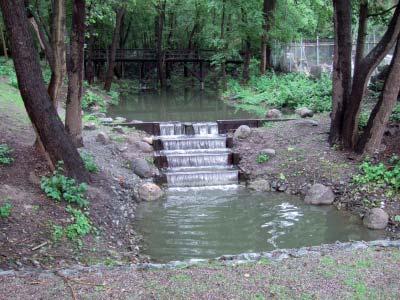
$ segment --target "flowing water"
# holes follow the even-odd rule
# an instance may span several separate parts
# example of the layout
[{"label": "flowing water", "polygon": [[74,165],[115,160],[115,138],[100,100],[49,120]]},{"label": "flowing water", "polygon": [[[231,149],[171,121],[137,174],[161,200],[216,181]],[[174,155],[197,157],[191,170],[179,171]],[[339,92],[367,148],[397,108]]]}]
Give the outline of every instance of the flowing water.
[{"label": "flowing water", "polygon": [[371,240],[385,237],[383,232],[377,231],[372,231],[363,227],[358,217],[347,215],[331,206],[316,206],[306,205],[296,197],[290,196],[283,193],[265,193],[253,192],[241,187],[234,186],[223,189],[219,188],[169,189],[164,199],[153,202],[145,202],[140,204],[137,211],[136,229],[143,235],[145,249],[143,253],[148,255],[155,261],[164,262],[194,258],[212,258],[225,254],[237,254],[247,252],[257,252],[268,251],[280,248],[291,248],[331,243],[338,241],[363,240]]},{"label": "flowing water", "polygon": [[225,119],[243,119],[254,118],[255,116],[243,111],[237,111],[232,107],[220,100],[220,94],[215,90],[210,89],[203,91],[196,89],[183,88],[178,90],[171,89],[163,92],[133,92],[124,96],[119,105],[115,106],[109,108],[108,112],[112,117],[121,116],[129,120],[154,121],[181,121],[185,122],[208,121],[213,121]]}]

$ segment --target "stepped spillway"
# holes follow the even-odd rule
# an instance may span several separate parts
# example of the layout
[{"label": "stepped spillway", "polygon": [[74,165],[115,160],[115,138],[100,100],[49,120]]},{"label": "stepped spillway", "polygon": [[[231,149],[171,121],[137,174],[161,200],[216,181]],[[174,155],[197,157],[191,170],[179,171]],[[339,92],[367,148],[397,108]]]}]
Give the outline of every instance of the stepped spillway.
[{"label": "stepped spillway", "polygon": [[219,135],[217,123],[208,122],[204,123],[185,123],[174,122],[170,123],[160,123],[160,134],[159,138],[163,149],[156,153],[156,157],[163,157],[166,166],[162,170],[169,187],[182,187],[205,186],[228,185],[237,184],[239,175],[238,171],[232,164],[232,151],[227,146],[227,139],[226,135]]}]

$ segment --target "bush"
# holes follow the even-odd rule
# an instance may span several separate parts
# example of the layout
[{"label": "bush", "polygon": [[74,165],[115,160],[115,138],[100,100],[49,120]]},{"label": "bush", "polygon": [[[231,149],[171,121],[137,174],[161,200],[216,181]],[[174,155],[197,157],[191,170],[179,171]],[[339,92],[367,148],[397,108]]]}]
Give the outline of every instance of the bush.
[{"label": "bush", "polygon": [[82,107],[85,111],[86,110],[96,105],[97,105],[100,107],[100,111],[102,111],[104,112],[106,108],[106,104],[103,98],[99,95],[89,90],[88,90],[82,98]]},{"label": "bush", "polygon": [[267,154],[259,154],[256,160],[256,162],[260,164],[268,162],[270,158]]},{"label": "bush", "polygon": [[305,106],[317,112],[322,112],[331,110],[331,105],[332,85],[330,77],[324,74],[320,80],[315,80],[303,74],[297,73],[292,73],[281,75],[277,75],[274,73],[270,73],[260,77],[252,77],[248,85],[243,86],[234,80],[230,80],[228,84],[228,90],[225,97],[235,97],[235,108],[242,109],[263,116],[269,108],[287,108],[294,109]]},{"label": "bush", "polygon": [[93,155],[90,154],[85,152],[81,152],[80,155],[84,163],[86,170],[91,173],[97,173],[99,170],[99,168],[95,162]]},{"label": "bush", "polygon": [[10,156],[13,150],[6,144],[0,144],[0,165],[8,165],[10,164],[15,160],[11,157]]},{"label": "bush", "polygon": [[8,218],[11,214],[12,209],[12,205],[8,203],[6,203],[0,206],[0,217],[3,218]]},{"label": "bush", "polygon": [[395,107],[391,115],[390,120],[390,121],[395,122],[400,122],[400,103],[398,103]]},{"label": "bush", "polygon": [[45,192],[47,196],[57,201],[63,200],[69,203],[74,203],[81,207],[88,207],[89,202],[85,196],[87,190],[87,186],[85,183],[77,184],[75,180],[67,177],[63,175],[63,164],[59,162],[57,165],[56,169],[51,177],[41,177],[41,189]]}]

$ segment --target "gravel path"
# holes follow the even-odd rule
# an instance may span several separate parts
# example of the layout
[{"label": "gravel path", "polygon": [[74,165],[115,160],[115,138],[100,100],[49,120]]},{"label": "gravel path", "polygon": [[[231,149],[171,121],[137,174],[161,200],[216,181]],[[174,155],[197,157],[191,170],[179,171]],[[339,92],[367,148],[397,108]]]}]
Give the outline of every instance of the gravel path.
[{"label": "gravel path", "polygon": [[291,257],[281,261],[262,259],[256,263],[223,265],[217,262],[198,267],[172,270],[138,270],[134,267],[94,268],[82,271],[70,270],[55,272],[6,274],[0,275],[0,299],[397,299],[400,293],[400,275],[398,271],[400,266],[400,251],[399,247],[387,248],[374,246],[366,249],[340,250],[311,254],[298,258]]}]

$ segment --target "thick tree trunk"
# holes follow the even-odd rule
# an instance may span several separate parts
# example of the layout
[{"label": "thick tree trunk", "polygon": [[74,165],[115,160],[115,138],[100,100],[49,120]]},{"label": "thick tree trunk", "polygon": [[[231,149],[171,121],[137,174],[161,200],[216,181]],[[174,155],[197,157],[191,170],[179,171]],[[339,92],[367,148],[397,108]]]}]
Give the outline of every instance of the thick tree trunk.
[{"label": "thick tree trunk", "polygon": [[368,0],[360,0],[359,11],[358,33],[357,40],[355,59],[355,60],[354,64],[356,69],[359,65],[361,60],[364,58],[365,44],[367,33],[368,10]]},{"label": "thick tree trunk", "polygon": [[249,71],[251,55],[251,47],[250,40],[248,37],[245,42],[245,51],[243,65],[243,73],[242,75],[244,84],[245,83],[247,83],[250,77],[249,76]]},{"label": "thick tree trunk", "polygon": [[65,17],[65,0],[54,0],[53,3],[52,24],[51,29],[51,47],[53,51],[54,63],[54,67],[52,71],[51,79],[48,88],[48,92],[52,101],[57,110],[58,104],[58,99],[63,82],[64,77],[66,70],[66,61],[65,54],[66,56],[65,35],[66,28]]},{"label": "thick tree trunk", "polygon": [[335,36],[334,55],[332,81],[333,83],[332,106],[331,123],[329,140],[332,145],[341,141],[343,120],[346,107],[349,97],[351,85],[351,53],[352,49],[351,26],[351,6],[349,1],[333,0],[334,10],[334,26]]},{"label": "thick tree trunk", "polygon": [[272,68],[271,61],[271,56],[272,50],[271,52],[270,42],[268,38],[268,34],[272,25],[273,15],[275,8],[276,4],[276,0],[264,0],[263,5],[263,32],[261,42],[261,52],[260,73],[265,75],[266,70]]},{"label": "thick tree trunk", "polygon": [[358,135],[358,125],[361,102],[362,102],[368,82],[373,71],[394,45],[400,32],[400,6],[397,7],[391,20],[387,30],[382,38],[376,46],[371,50],[369,54],[362,59],[354,72],[353,82],[350,96],[351,102],[347,105],[343,121],[343,133],[342,137],[345,148],[354,149],[357,143]]},{"label": "thick tree trunk", "polygon": [[165,56],[163,50],[163,34],[165,18],[166,1],[164,0],[157,6],[158,14],[156,17],[155,24],[155,34],[157,65],[157,71],[159,83],[161,88],[166,87],[166,83],[165,60]]},{"label": "thick tree trunk", "polygon": [[85,0],[73,0],[72,25],[72,29],[70,45],[70,53],[67,66],[69,83],[68,84],[68,92],[66,106],[66,119],[65,123],[66,129],[70,136],[75,146],[79,147],[83,146],[82,131],[82,110],[81,105],[83,86],[83,76],[84,54],[85,30]]},{"label": "thick tree trunk", "polygon": [[389,73],[385,81],[384,87],[379,99],[372,112],[368,122],[367,126],[362,135],[357,146],[357,151],[371,154],[378,150],[382,141],[383,134],[392,112],[396,104],[400,89],[400,41],[398,39],[394,55],[392,59]]},{"label": "thick tree trunk", "polygon": [[122,19],[125,13],[125,9],[121,7],[117,9],[116,14],[116,23],[113,35],[112,43],[110,48],[110,52],[108,68],[106,75],[104,86],[105,91],[110,91],[114,74],[115,60],[117,48],[118,46],[121,27]]},{"label": "thick tree trunk", "polygon": [[8,51],[6,42],[4,33],[3,29],[3,25],[4,24],[0,23],[0,36],[2,44],[3,52],[4,57],[7,59],[8,59]]},{"label": "thick tree trunk", "polygon": [[0,0],[0,4],[5,22],[10,38],[13,51],[13,59],[19,85],[21,95],[28,114],[52,162],[55,164],[59,161],[63,161],[65,169],[68,175],[75,178],[79,181],[86,181],[88,177],[81,158],[65,129],[52,103],[45,86],[39,61],[29,28],[29,25],[23,0]]},{"label": "thick tree trunk", "polygon": [[94,83],[95,73],[95,68],[93,58],[93,50],[95,41],[95,37],[92,31],[92,29],[90,29],[89,32],[90,37],[89,35],[87,50],[87,55],[86,74],[86,78],[89,84],[91,85]]}]

